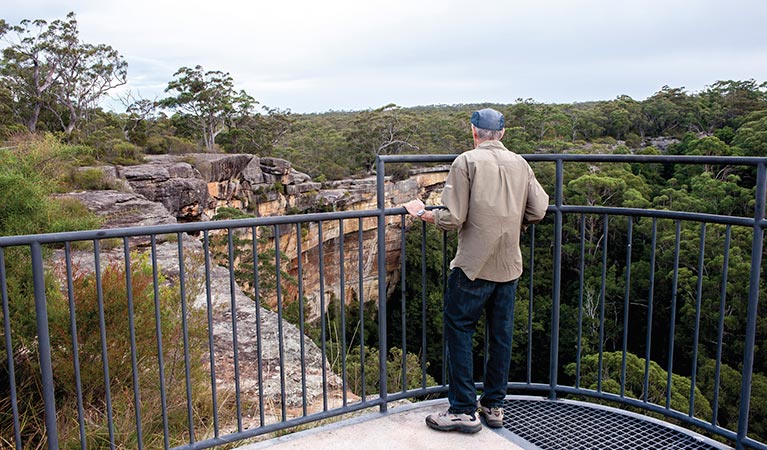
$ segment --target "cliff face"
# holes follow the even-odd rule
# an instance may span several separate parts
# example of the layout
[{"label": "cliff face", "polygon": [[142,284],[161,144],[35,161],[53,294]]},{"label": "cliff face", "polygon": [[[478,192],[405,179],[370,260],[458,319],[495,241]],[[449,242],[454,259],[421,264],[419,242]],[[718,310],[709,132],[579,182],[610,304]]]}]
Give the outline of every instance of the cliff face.
[{"label": "cliff face", "polygon": [[[64,194],[79,199],[90,209],[104,218],[106,228],[155,225],[189,221],[208,221],[220,207],[238,208],[259,216],[268,216],[323,211],[365,210],[377,208],[375,179],[346,180],[323,183],[312,182],[308,176],[296,171],[284,160],[243,155],[194,154],[181,156],[150,156],[146,164],[128,167],[99,167],[112,186],[121,186],[120,190],[89,191]],[[277,417],[281,400],[280,383],[283,372],[286,380],[286,406],[290,417],[300,415],[304,396],[309,413],[323,408],[323,389],[327,392],[331,408],[341,402],[344,395],[340,378],[327,366],[327,381],[322,377],[323,353],[309,338],[305,339],[305,373],[302,373],[300,330],[285,322],[280,340],[277,314],[259,307],[259,321],[252,300],[243,293],[249,286],[230,286],[228,269],[214,264],[210,271],[211,285],[209,304],[203,285],[190,300],[200,309],[211,308],[217,388],[234,396],[234,354],[240,357],[240,387],[243,395],[251,399],[264,398],[267,417]],[[334,220],[301,224],[300,232],[295,225],[279,227],[279,247],[284,258],[282,269],[297,280],[300,260],[308,321],[320,315],[320,299],[324,298],[326,308],[332,299],[344,298],[348,304],[359,300],[374,302],[378,299],[377,217],[362,219]],[[434,203],[447,172],[424,171],[402,181],[385,183],[386,207],[395,206],[418,196]],[[395,286],[399,276],[402,219],[390,216],[385,230],[387,282]],[[178,247],[175,236],[157,236],[157,259],[159,267],[170,284],[179,280]],[[186,281],[191,285],[205,278],[200,265],[191,262],[202,260],[202,245],[197,236],[184,236]],[[274,229],[257,227],[259,256],[265,257],[268,250],[275,250]],[[73,263],[80,271],[94,271],[95,267],[92,251],[73,250]],[[123,264],[122,248],[104,248],[101,264]],[[298,299],[298,284],[285,282],[283,286],[283,299],[287,304]],[[58,250],[51,263],[63,281],[64,253]],[[149,237],[131,238],[131,247],[146,253]],[[256,406],[249,407],[249,416],[243,419],[247,426],[257,426]],[[252,229],[233,231],[251,247]],[[262,301],[274,301],[274,292],[262,292]],[[235,348],[232,315],[237,317],[237,343]],[[257,365],[259,351],[265,368],[260,375]],[[284,346],[286,358],[282,363],[276,350]],[[260,351],[253,329],[261,328]],[[211,243],[224,234],[211,232]],[[301,242],[301,254],[296,250],[298,238]],[[306,382],[305,395],[301,384],[302,376]],[[359,280],[360,265],[362,269],[362,289]],[[360,245],[363,251],[361,265],[359,258]],[[351,402],[355,394],[346,392]],[[320,279],[320,263],[324,277]],[[244,256],[240,265],[248,262]]]},{"label": "cliff face", "polygon": [[[210,220],[219,208],[228,207],[239,209],[260,217],[324,211],[368,210],[377,208],[375,178],[333,181],[324,183],[313,182],[309,176],[295,170],[288,161],[276,158],[260,158],[254,155],[189,154],[148,156],[145,164],[127,167],[99,167],[114,185],[122,185],[125,192],[95,191],[67,194],[79,198],[94,211],[106,217],[105,227],[113,227]],[[280,250],[287,258],[282,268],[297,280],[299,258],[303,266],[302,280],[310,320],[320,315],[320,253],[322,257],[325,304],[332,298],[341,299],[342,290],[347,303],[361,297],[365,302],[377,301],[377,218],[324,221],[321,225],[315,222],[300,225],[301,255],[297,254],[298,229],[294,226],[280,226]],[[409,179],[395,182],[387,180],[385,187],[386,207],[392,207],[416,197],[427,198],[427,203],[434,203],[446,176],[445,166],[412,174]],[[388,217],[385,231],[387,280],[390,288],[398,281],[401,240],[401,217]],[[298,283],[286,283],[283,299],[288,303],[298,298]],[[273,233],[260,234],[259,228],[259,250],[274,249]],[[262,293],[267,302],[274,302],[273,293]],[[240,237],[248,240],[249,230],[240,230]],[[359,245],[363,247],[363,262],[359,261]],[[359,281],[360,265],[362,269],[362,293]],[[340,244],[343,229],[343,252]],[[342,266],[344,274],[343,284],[341,278]]]}]

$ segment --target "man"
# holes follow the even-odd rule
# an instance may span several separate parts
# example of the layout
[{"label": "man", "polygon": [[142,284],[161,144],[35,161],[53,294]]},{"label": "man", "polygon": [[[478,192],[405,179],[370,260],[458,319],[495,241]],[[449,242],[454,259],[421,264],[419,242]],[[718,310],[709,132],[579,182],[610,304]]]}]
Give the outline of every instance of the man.
[{"label": "man", "polygon": [[[511,353],[514,307],[517,283],[522,271],[522,258],[519,242],[521,232],[528,224],[537,223],[544,217],[548,204],[548,196],[539,183],[527,162],[520,156],[506,149],[500,141],[504,133],[504,117],[498,111],[488,108],[473,112],[471,119],[471,130],[476,148],[460,155],[454,160],[445,183],[441,201],[447,209],[426,211],[423,202],[417,199],[403,205],[410,214],[445,230],[458,230],[458,249],[451,266],[444,306],[444,315],[449,366],[449,409],[443,413],[430,415],[425,419],[428,426],[437,430],[474,433],[483,427],[475,414],[478,409],[489,427],[501,428],[503,416],[502,404],[505,397]],[[473,378],[472,336],[483,310],[489,327],[489,354],[486,365],[483,394],[478,403]]]}]

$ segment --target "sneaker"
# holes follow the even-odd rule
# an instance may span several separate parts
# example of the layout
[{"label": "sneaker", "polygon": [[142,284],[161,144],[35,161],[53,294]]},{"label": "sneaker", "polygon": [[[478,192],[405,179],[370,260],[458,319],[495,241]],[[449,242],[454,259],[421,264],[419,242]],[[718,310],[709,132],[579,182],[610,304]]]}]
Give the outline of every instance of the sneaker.
[{"label": "sneaker", "polygon": [[456,414],[452,413],[448,411],[436,414],[431,414],[426,417],[426,423],[430,428],[441,431],[455,431],[463,433],[475,433],[480,431],[482,426],[475,413],[468,414],[460,413]]},{"label": "sneaker", "polygon": [[499,428],[503,426],[503,411],[502,407],[493,407],[489,408],[484,406],[480,403],[478,403],[478,409],[480,416],[484,417],[487,425],[492,428]]}]

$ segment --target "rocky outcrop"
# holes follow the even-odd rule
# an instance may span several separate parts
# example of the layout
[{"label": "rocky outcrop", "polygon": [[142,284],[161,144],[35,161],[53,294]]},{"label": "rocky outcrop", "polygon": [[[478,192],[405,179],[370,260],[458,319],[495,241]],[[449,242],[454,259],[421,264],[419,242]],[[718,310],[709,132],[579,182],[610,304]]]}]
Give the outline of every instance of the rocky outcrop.
[{"label": "rocky outcrop", "polygon": [[[103,217],[107,228],[154,225],[183,221],[210,220],[221,207],[239,208],[258,216],[268,216],[310,212],[377,209],[376,180],[371,178],[318,183],[292,168],[288,161],[247,155],[190,154],[149,156],[145,164],[130,167],[100,168],[116,185],[123,184],[124,191],[92,191],[66,194],[80,200],[92,210]],[[343,397],[340,380],[328,367],[319,348],[293,325],[279,321],[275,313],[255,304],[237,285],[230,287],[229,270],[213,264],[210,269],[210,291],[203,287],[187,291],[197,293],[189,300],[198,308],[212,311],[217,385],[221,392],[234,392],[234,355],[238,355],[240,393],[251,400],[261,398],[275,413],[281,402],[281,382],[285,379],[286,407],[300,412],[305,400],[309,413],[323,407],[323,389],[327,390],[330,403]],[[279,249],[284,256],[283,267],[293,279],[302,281],[307,321],[319,318],[321,299],[327,308],[331,300],[374,302],[378,301],[378,217],[361,219],[329,220],[280,227]],[[387,180],[385,190],[385,207],[392,207],[416,197],[423,198],[427,204],[434,204],[446,175],[446,167],[416,172],[410,179],[394,182]],[[384,232],[387,292],[398,282],[402,228],[410,220],[397,216],[388,216]],[[159,240],[157,262],[169,283],[179,283],[178,243]],[[183,235],[184,254],[201,261],[202,244],[194,237]],[[204,265],[185,263],[187,282],[200,284],[204,277]],[[93,252],[75,253],[73,258],[78,270],[93,270]],[[283,285],[283,300],[285,305],[298,300],[298,282]],[[124,264],[122,249],[104,252],[102,264]],[[264,251],[276,248],[272,233],[259,234],[258,249]],[[250,230],[239,230],[244,247],[252,247]],[[130,241],[140,251],[146,251],[146,237]],[[261,292],[261,302],[272,303],[277,299],[268,292]],[[233,319],[237,326],[235,347]],[[63,261],[63,255],[58,254],[53,260]],[[328,378],[323,381],[323,364]],[[262,362],[259,382],[259,356]],[[211,243],[217,235],[211,231]]]},{"label": "rocky outcrop", "polygon": [[[106,191],[77,194],[97,212],[105,209],[98,204],[108,202],[107,198],[123,199],[111,203],[113,207],[108,214],[107,227],[169,223],[173,220],[182,221],[210,220],[221,207],[236,208],[261,217],[311,212],[377,209],[376,178],[338,180],[324,183],[313,182],[309,176],[293,169],[290,162],[279,158],[205,153],[201,154],[147,156],[145,164],[127,167],[117,167],[113,172],[105,168],[118,181],[122,180],[135,195]],[[322,295],[332,298],[341,298],[341,264],[344,268],[343,298],[362,298],[366,301],[376,301],[378,296],[377,279],[377,219],[373,217],[362,220],[346,220],[343,224],[345,243],[342,251],[339,237],[341,225],[337,220],[323,222],[322,244],[319,240],[319,229],[316,223],[304,224],[302,234],[302,255],[296,255],[296,227],[284,227],[280,247],[288,256],[287,269],[293,277],[298,277],[298,259],[303,257],[304,289],[311,310],[319,314],[319,302]],[[386,207],[393,207],[416,197],[424,198],[427,203],[435,203],[439,188],[444,181],[447,166],[421,170],[408,179],[396,182],[388,180],[385,187]],[[385,234],[388,289],[398,280],[401,218],[389,216]],[[320,294],[319,279],[320,252],[325,271],[323,281],[326,291]],[[288,302],[298,299],[297,289],[288,285],[286,292]],[[358,252],[360,245],[364,251],[361,276]],[[362,243],[358,241],[360,225],[362,229]],[[273,242],[268,242],[262,247],[273,248]],[[276,301],[265,294],[267,303]],[[361,292],[357,281],[363,279]]]},{"label": "rocky outcrop", "polygon": [[158,225],[176,223],[176,219],[163,204],[148,199],[140,194],[110,190],[103,191],[84,191],[58,195],[58,197],[70,197],[78,200],[104,220],[103,228],[115,228]]}]

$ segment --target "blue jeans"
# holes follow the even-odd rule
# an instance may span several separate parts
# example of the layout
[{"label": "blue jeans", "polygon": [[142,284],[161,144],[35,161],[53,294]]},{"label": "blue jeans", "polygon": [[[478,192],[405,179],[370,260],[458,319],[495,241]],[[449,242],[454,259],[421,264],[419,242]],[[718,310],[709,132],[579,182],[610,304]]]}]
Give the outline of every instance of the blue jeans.
[{"label": "blue jeans", "polygon": [[505,397],[510,363],[515,299],[518,280],[506,282],[494,282],[480,279],[470,280],[459,267],[451,271],[449,276],[444,308],[444,317],[449,369],[449,383],[448,396],[451,413],[473,413],[477,407],[476,392],[473,376],[473,335],[483,310],[486,314],[486,321],[489,328],[489,346],[485,369],[484,390],[481,401],[485,407],[496,407],[501,405]]}]

